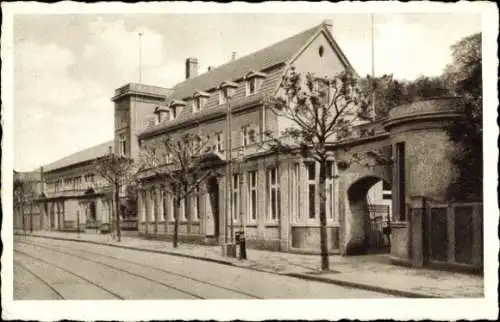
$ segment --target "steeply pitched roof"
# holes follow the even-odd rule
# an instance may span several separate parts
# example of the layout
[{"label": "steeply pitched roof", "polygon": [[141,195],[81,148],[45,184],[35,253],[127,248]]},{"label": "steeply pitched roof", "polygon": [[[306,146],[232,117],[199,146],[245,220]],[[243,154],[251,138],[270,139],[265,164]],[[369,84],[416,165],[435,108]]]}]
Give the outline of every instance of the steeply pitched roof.
[{"label": "steeply pitched roof", "polygon": [[175,100],[186,100],[192,97],[198,91],[211,92],[206,103],[200,112],[193,113],[192,104],[186,104],[178,114],[175,120],[167,120],[148,128],[138,135],[142,138],[151,137],[163,132],[172,130],[188,122],[202,120],[207,117],[215,115],[228,108],[219,104],[217,91],[211,91],[225,81],[238,81],[250,72],[266,72],[266,76],[258,92],[247,97],[244,82],[240,82],[231,100],[231,104],[233,108],[243,105],[256,104],[265,96],[272,95],[278,86],[287,65],[292,62],[317,34],[323,31],[346,68],[354,70],[329,31],[324,22],[316,26],[251,54],[229,62],[194,78],[188,79],[174,86],[171,94],[163,104],[168,105]]},{"label": "steeply pitched roof", "polygon": [[110,145],[113,151],[114,141],[108,141],[103,143],[96,146],[91,147],[68,156],[64,158],[44,166],[44,171],[46,172],[55,170],[87,161],[93,160],[105,155],[109,152]]},{"label": "steeply pitched roof", "polygon": [[261,71],[281,63],[288,61],[323,25],[319,25],[286,39],[263,49],[217,67],[196,77],[186,80],[176,85],[173,89],[173,93],[170,98],[173,99],[182,99],[192,96],[196,90],[206,91],[216,86],[223,81],[232,81],[240,78],[247,73],[251,71]]}]

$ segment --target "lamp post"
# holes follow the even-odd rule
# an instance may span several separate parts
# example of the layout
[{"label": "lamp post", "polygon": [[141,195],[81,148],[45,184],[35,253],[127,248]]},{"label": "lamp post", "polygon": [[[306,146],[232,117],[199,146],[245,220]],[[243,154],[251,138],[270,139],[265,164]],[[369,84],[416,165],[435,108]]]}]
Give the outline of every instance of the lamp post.
[{"label": "lamp post", "polygon": [[80,237],[80,212],[81,211],[77,210],[77,226],[76,224],[77,228],[76,226],[77,230],[77,235],[79,239]]},{"label": "lamp post", "polygon": [[232,213],[232,202],[233,189],[232,182],[233,178],[232,159],[232,128],[231,124],[232,118],[231,104],[230,100],[232,96],[232,90],[237,88],[237,84],[230,82],[224,82],[221,86],[222,93],[226,101],[227,106],[225,140],[226,138],[226,178],[225,182],[226,190],[226,201],[225,212],[226,216],[225,221],[225,244],[228,245],[228,215],[230,218],[230,230],[231,238],[230,240],[232,244],[234,240],[233,214]]},{"label": "lamp post", "polygon": [[240,250],[240,259],[247,259],[246,253],[246,249],[245,232],[246,221],[244,217],[243,202],[244,201],[243,197],[244,177],[243,173],[244,153],[244,148],[240,147],[238,155],[238,164],[240,176],[239,181],[239,192],[240,224],[240,232],[239,236]]}]

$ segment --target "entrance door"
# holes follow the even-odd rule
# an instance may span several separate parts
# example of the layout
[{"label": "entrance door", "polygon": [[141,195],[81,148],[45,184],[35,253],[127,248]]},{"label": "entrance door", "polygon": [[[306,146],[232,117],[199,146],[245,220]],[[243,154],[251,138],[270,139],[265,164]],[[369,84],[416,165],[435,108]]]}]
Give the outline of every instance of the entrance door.
[{"label": "entrance door", "polygon": [[206,235],[218,237],[219,235],[219,208],[218,204],[219,194],[219,190],[218,183],[216,178],[213,177],[207,181],[207,193],[205,194],[206,224]]},{"label": "entrance door", "polygon": [[206,235],[209,236],[214,236],[215,234],[215,225],[214,214],[211,200],[209,191],[205,195],[205,210],[206,220]]}]

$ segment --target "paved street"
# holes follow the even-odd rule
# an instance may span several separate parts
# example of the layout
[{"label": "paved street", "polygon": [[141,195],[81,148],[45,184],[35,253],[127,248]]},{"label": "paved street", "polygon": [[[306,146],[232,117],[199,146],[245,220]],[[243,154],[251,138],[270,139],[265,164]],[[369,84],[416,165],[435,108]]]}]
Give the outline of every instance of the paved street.
[{"label": "paved street", "polygon": [[102,245],[94,245],[48,239],[16,237],[14,249],[14,299],[262,299],[287,298],[387,298],[389,295],[289,277],[181,257],[162,254],[153,254],[139,251],[115,248]]}]

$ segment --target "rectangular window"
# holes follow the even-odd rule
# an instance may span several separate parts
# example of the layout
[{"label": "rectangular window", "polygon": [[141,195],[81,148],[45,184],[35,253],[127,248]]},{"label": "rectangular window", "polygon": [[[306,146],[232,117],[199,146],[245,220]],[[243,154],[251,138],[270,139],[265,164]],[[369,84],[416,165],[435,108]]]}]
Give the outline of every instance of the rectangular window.
[{"label": "rectangular window", "polygon": [[193,99],[193,113],[199,112],[201,108],[201,98],[199,97],[197,97]]},{"label": "rectangular window", "polygon": [[247,136],[248,128],[247,126],[243,126],[241,130],[241,138],[242,140],[241,145],[243,146],[247,146],[248,144],[248,138]]},{"label": "rectangular window", "polygon": [[308,194],[309,212],[309,217],[310,219],[314,219],[316,214],[315,213],[315,205],[316,205],[315,201],[315,197],[316,193],[315,188],[316,188],[315,184],[309,184]]},{"label": "rectangular window", "polygon": [[316,218],[316,210],[315,212],[316,205],[316,201],[315,203],[316,197],[316,163],[314,162],[307,162],[306,165],[308,176],[308,185],[307,183],[308,191],[308,208],[309,218],[312,219]]},{"label": "rectangular window", "polygon": [[222,132],[218,132],[217,134],[216,132],[216,151],[219,152],[223,152],[223,137]]},{"label": "rectangular window", "polygon": [[280,213],[280,194],[278,172],[277,168],[272,168],[268,170],[268,198],[269,220],[273,221],[277,220]]},{"label": "rectangular window", "polygon": [[170,221],[174,221],[175,220],[174,215],[174,207],[175,207],[174,203],[174,199],[172,195],[167,195],[168,197],[168,201],[167,205],[168,209],[168,218]]},{"label": "rectangular window", "polygon": [[247,80],[247,96],[250,95],[254,94],[256,91],[256,78],[249,78],[251,79]]},{"label": "rectangular window", "polygon": [[396,143],[397,155],[398,178],[399,202],[398,208],[400,215],[400,221],[406,221],[406,209],[405,202],[406,204],[405,191],[405,142]]},{"label": "rectangular window", "polygon": [[326,181],[327,191],[326,209],[327,213],[327,218],[332,220],[335,218],[336,210],[336,183],[337,185],[336,176],[336,163],[332,161],[327,161],[327,177]]},{"label": "rectangular window", "polygon": [[228,94],[228,90],[227,88],[223,88],[219,90],[219,105],[225,104],[227,102]]},{"label": "rectangular window", "polygon": [[233,197],[232,199],[233,205],[232,209],[233,213],[233,220],[235,221],[238,219],[240,211],[239,207],[240,203],[239,196],[240,198],[239,191],[239,186],[240,178],[239,174],[233,174]]},{"label": "rectangular window", "polygon": [[127,155],[127,141],[125,135],[120,135],[119,142],[119,151],[121,155]]},{"label": "rectangular window", "polygon": [[177,111],[175,106],[171,106],[169,109],[170,120],[175,120],[177,116]]},{"label": "rectangular window", "polygon": [[198,200],[199,196],[199,188],[196,188],[192,199],[193,216],[192,220],[197,221],[199,220],[199,204]]},{"label": "rectangular window", "polygon": [[186,199],[182,199],[180,203],[180,207],[179,212],[180,212],[179,217],[181,220],[181,221],[185,221],[187,220],[186,213]]},{"label": "rectangular window", "polygon": [[300,204],[301,206],[300,185],[300,163],[295,163],[294,166],[292,181],[292,187],[293,195],[292,193],[293,209],[294,213],[297,221],[300,221],[301,215],[301,209]]},{"label": "rectangular window", "polygon": [[255,171],[249,171],[248,174],[249,196],[250,196],[249,200],[250,200],[249,206],[250,218],[251,221],[255,221],[257,218],[257,172]]}]

